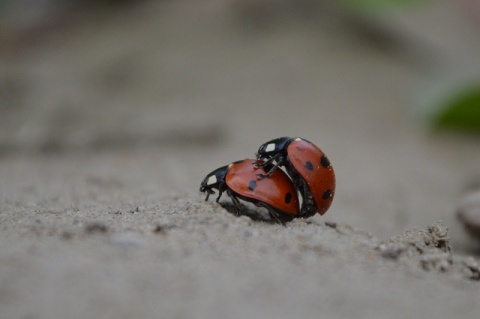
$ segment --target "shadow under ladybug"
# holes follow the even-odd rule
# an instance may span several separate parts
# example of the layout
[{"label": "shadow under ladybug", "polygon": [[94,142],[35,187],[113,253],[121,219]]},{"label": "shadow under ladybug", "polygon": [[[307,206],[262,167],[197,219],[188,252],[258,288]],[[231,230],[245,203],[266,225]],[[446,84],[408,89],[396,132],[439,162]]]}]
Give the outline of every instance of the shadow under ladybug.
[{"label": "shadow under ladybug", "polygon": [[242,202],[239,203],[240,208],[237,208],[233,202],[229,201],[222,201],[218,202],[227,212],[233,215],[238,216],[240,215],[245,216],[256,222],[263,222],[273,224],[278,224],[279,222],[283,224],[286,222],[279,221],[271,218],[269,212],[263,207],[257,207],[257,208],[249,206]]}]

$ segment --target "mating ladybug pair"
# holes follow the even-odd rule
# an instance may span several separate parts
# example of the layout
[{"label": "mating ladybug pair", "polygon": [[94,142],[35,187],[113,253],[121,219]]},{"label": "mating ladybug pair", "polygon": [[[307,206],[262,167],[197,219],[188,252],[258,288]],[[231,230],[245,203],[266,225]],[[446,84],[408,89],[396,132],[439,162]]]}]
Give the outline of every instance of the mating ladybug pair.
[{"label": "mating ladybug pair", "polygon": [[[324,153],[314,144],[302,138],[281,137],[270,141],[261,145],[258,151],[256,159],[247,159],[235,162],[217,169],[207,175],[201,184],[200,191],[207,193],[206,200],[214,193],[213,189],[218,189],[219,193],[216,201],[218,202],[224,191],[232,200],[238,214],[240,207],[239,199],[246,201],[267,209],[271,218],[283,223],[299,217],[310,217],[317,213],[323,215],[331,205],[335,190],[335,177],[333,168]],[[302,203],[300,208],[297,190],[302,198]],[[286,174],[282,169],[278,167],[284,167]]]}]

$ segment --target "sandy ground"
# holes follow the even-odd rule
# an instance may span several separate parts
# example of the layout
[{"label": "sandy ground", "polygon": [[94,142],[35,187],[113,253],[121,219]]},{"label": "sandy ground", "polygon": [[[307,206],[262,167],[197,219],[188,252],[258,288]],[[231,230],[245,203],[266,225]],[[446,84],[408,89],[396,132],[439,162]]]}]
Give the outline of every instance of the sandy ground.
[{"label": "sandy ground", "polygon": [[[478,244],[468,238],[454,216],[461,197],[480,180],[478,137],[428,131],[413,113],[414,101],[446,74],[465,71],[479,55],[478,28],[471,25],[450,2],[391,12],[384,18],[356,19],[323,4],[294,9],[286,0],[273,12],[265,6],[235,2],[207,1],[200,3],[143,3],[106,12],[75,15],[76,21],[18,51],[10,50],[2,57],[0,81],[0,318],[380,318],[475,318],[480,312],[479,295]],[[326,216],[294,221],[283,226],[235,216],[219,204],[204,201],[198,190],[201,179],[212,170],[233,161],[253,156],[261,143],[278,136],[302,136],[316,143],[328,154],[337,174],[337,192],[333,205]],[[386,31],[375,32],[371,20]]]}]

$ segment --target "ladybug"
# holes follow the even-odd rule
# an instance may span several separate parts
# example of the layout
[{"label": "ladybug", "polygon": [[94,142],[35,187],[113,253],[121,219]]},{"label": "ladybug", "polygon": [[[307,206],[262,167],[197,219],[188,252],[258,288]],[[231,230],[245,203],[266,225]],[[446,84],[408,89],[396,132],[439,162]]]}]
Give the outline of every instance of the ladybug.
[{"label": "ladybug", "polygon": [[258,179],[265,179],[265,177],[270,177],[277,171],[278,167],[283,166],[291,177],[303,198],[300,217],[311,217],[317,212],[321,215],[325,214],[332,203],[335,191],[335,176],[333,168],[330,162],[322,150],[308,140],[302,138],[280,137],[267,142],[261,145],[257,154],[257,160],[265,162],[259,166],[271,165],[274,161],[275,163],[270,169],[266,169],[267,173],[258,175]]},{"label": "ladybug", "polygon": [[218,196],[215,201],[218,202],[224,191],[232,200],[238,216],[240,208],[239,199],[252,203],[259,207],[263,207],[267,209],[271,218],[282,223],[289,221],[300,214],[298,196],[295,188],[289,177],[281,170],[269,172],[269,178],[262,179],[258,179],[257,175],[266,173],[268,169],[273,169],[271,165],[265,164],[254,159],[244,159],[246,160],[237,161],[217,169],[208,174],[201,183],[200,192],[207,193],[205,200],[207,201],[210,195],[215,193],[212,189],[218,189]]}]

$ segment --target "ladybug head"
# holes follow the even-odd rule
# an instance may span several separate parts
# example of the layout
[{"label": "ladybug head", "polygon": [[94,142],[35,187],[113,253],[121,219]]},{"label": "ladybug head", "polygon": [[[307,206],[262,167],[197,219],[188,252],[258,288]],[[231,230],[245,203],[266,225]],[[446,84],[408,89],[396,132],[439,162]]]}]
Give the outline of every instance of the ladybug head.
[{"label": "ladybug head", "polygon": [[211,194],[215,194],[215,192],[211,189],[214,187],[210,186],[204,186],[202,181],[202,184],[200,188],[200,192],[204,192],[205,193],[206,191],[207,195],[205,199],[205,201],[208,201],[208,199]]},{"label": "ladybug head", "polygon": [[271,157],[280,152],[284,151],[288,145],[289,145],[292,140],[292,138],[288,137],[280,137],[267,142],[261,145],[256,155],[258,159]]},{"label": "ladybug head", "polygon": [[228,167],[229,166],[224,166],[215,170],[207,175],[201,183],[199,191],[202,192],[207,193],[206,199],[204,200],[208,200],[208,199],[211,194],[215,194],[216,193],[212,190],[215,189],[220,189],[224,184],[225,177]]}]

